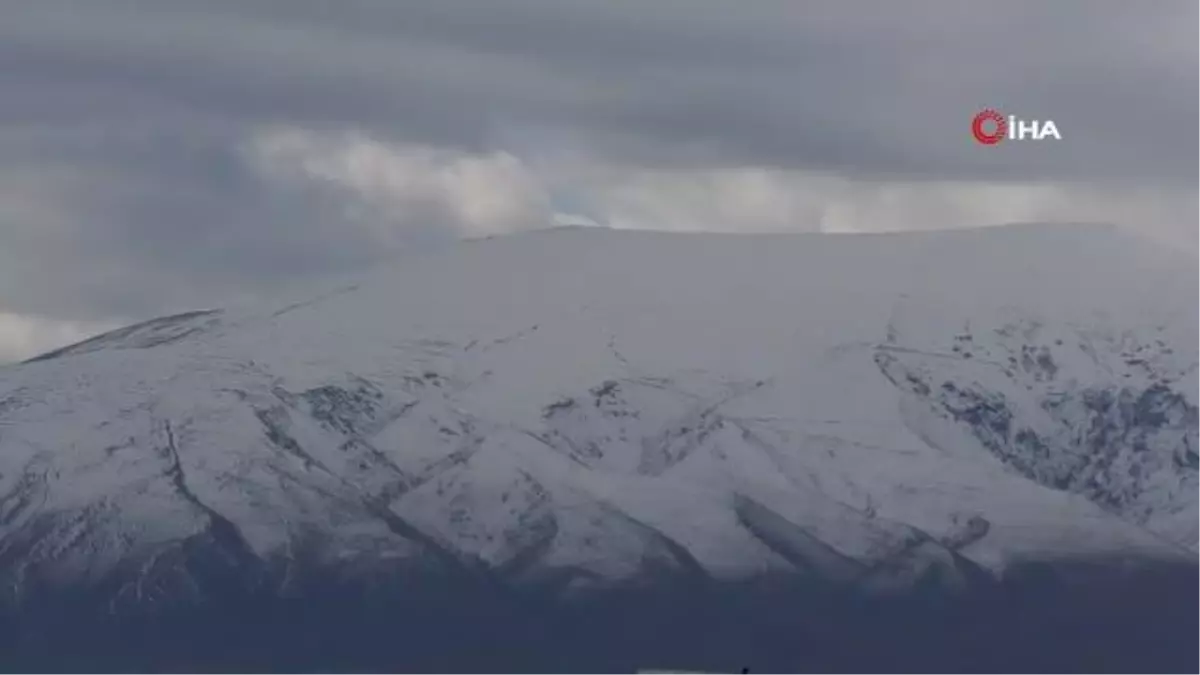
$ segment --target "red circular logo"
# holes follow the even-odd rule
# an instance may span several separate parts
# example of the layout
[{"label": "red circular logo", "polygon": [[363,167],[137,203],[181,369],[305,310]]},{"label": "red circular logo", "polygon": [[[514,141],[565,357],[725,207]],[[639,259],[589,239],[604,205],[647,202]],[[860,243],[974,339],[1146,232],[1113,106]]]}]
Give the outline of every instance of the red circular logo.
[{"label": "red circular logo", "polygon": [[[979,143],[986,145],[995,145],[1005,138],[1007,134],[1007,121],[1001,114],[992,109],[984,109],[975,116],[971,125],[972,134]],[[986,130],[988,125],[994,127],[991,131]]]}]

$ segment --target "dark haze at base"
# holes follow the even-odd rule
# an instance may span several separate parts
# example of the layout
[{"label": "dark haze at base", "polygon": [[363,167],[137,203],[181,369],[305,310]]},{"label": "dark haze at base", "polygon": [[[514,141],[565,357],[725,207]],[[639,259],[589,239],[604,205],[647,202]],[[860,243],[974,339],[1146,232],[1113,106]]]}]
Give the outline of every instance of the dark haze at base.
[{"label": "dark haze at base", "polygon": [[928,578],[903,595],[870,596],[786,575],[736,583],[678,575],[658,575],[641,583],[567,599],[545,588],[488,585],[445,574],[408,575],[400,588],[370,590],[326,584],[309,584],[303,597],[285,598],[217,582],[201,606],[159,607],[143,614],[111,613],[93,590],[48,596],[5,615],[0,626],[0,668],[6,671],[167,672],[233,671],[244,672],[633,672],[642,667],[726,672],[898,671],[917,672],[1198,672],[1200,579],[1196,565],[1147,563],[1132,568],[1092,560],[1014,567],[1001,582],[973,582],[969,589],[951,593]]}]

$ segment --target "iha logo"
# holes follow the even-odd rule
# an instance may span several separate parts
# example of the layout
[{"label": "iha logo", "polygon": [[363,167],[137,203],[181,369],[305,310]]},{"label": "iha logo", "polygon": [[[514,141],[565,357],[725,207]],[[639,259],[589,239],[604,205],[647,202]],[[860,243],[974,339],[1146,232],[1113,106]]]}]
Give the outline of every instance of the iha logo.
[{"label": "iha logo", "polygon": [[1013,140],[1043,140],[1049,138],[1061,141],[1062,137],[1053,120],[1024,120],[1012,115],[1005,116],[993,109],[984,109],[973,117],[971,127],[972,133],[976,141],[984,145],[995,145],[1006,139]]}]

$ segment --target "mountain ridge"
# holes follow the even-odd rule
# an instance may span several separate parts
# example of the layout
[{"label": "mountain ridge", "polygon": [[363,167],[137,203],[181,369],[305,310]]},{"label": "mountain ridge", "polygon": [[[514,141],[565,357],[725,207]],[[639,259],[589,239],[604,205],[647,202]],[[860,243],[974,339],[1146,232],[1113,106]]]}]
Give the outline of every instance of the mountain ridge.
[{"label": "mountain ridge", "polygon": [[578,598],[659,579],[680,587],[712,588],[784,575],[840,592],[883,597],[929,587],[950,595],[979,593],[1029,565],[1089,558],[1126,566],[1194,565],[1196,545],[1196,306],[1176,284],[1181,263],[1112,230],[1001,228],[986,231],[867,237],[717,237],[579,229],[475,242],[384,270],[308,299],[165,317],[114,331],[0,371],[0,603],[23,612],[65,589],[81,588],[122,615],[250,597],[309,597],[330,583],[387,588],[428,573],[491,597],[536,591],[554,598]]}]

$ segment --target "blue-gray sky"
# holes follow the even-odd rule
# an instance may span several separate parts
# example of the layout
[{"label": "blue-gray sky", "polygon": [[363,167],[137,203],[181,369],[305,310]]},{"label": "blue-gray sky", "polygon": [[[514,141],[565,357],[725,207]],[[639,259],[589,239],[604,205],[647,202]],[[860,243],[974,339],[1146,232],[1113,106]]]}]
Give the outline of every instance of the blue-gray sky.
[{"label": "blue-gray sky", "polygon": [[[958,227],[1027,220],[1108,220],[1193,251],[1197,240],[1198,6],[1194,1],[756,0],[429,0],[425,1],[339,0],[0,0],[0,361],[24,356],[111,324],[222,302],[387,261],[401,250],[471,236],[575,222],[679,230],[858,231]],[[970,118],[982,107],[1057,124],[1063,140],[978,146],[969,137]]]}]

